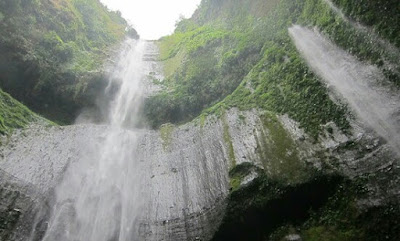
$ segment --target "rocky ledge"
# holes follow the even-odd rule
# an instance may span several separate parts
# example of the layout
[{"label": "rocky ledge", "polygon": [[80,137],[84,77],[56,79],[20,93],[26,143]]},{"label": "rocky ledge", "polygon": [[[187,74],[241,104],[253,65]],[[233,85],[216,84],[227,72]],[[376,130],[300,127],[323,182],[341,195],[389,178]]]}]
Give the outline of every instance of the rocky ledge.
[{"label": "rocky ledge", "polygon": [[[344,187],[357,183],[363,190],[362,195],[354,195],[354,204],[361,216],[370,210],[388,206],[398,208],[400,190],[399,159],[386,142],[359,124],[354,123],[350,132],[345,134],[332,124],[327,124],[318,139],[310,137],[290,118],[256,110],[244,111],[232,109],[220,115],[211,115],[205,118],[200,118],[182,126],[164,125],[158,130],[119,130],[133,134],[137,139],[132,147],[135,152],[131,159],[141,168],[142,190],[144,203],[138,214],[138,232],[142,240],[223,240],[227,238],[238,240],[246,236],[250,240],[261,240],[275,231],[278,227],[306,221],[310,215],[309,210],[319,210]],[[49,217],[56,199],[55,189],[62,181],[69,168],[100,149],[108,133],[108,127],[99,125],[76,125],[64,127],[45,127],[37,126],[16,132],[8,138],[3,139],[0,149],[0,195],[0,239],[5,240],[40,240],[48,227]],[[300,237],[296,231],[287,231],[283,237]]]}]

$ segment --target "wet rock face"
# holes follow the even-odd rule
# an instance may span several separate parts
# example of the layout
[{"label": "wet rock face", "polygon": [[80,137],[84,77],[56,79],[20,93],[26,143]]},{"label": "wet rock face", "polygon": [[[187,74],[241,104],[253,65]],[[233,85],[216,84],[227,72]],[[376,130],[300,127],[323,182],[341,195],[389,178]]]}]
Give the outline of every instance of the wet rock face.
[{"label": "wet rock face", "polygon": [[[256,156],[257,143],[253,135],[254,131],[261,126],[257,116],[252,111],[246,114],[246,123],[238,117],[239,112],[235,110],[227,113],[223,118],[210,117],[203,123],[194,122],[178,127],[170,125],[162,127],[160,131],[133,131],[137,137],[136,147],[137,151],[131,159],[140,160],[140,166],[143,170],[144,187],[142,192],[144,204],[138,219],[139,236],[144,240],[210,240],[217,229],[223,216],[230,187],[228,173],[229,169],[238,163],[253,161],[255,165],[262,166],[260,160],[251,158]],[[23,187],[28,186],[26,194],[30,201],[25,207],[34,206],[36,211],[40,210],[39,220],[29,220],[35,228],[42,231],[34,237],[38,240],[43,234],[51,207],[54,203],[54,190],[62,180],[69,167],[78,164],[100,148],[106,137],[107,127],[90,125],[50,128],[36,127],[18,132],[7,140],[0,150],[3,157],[0,164],[1,171],[17,180],[19,185],[16,189],[26,190]],[[21,215],[14,226],[7,228],[10,232],[27,221]],[[24,239],[30,232],[12,234],[13,239]],[[11,179],[4,177],[1,181],[3,188],[8,185]],[[14,202],[6,205],[19,208]],[[28,208],[20,210],[22,214],[27,212]],[[34,222],[41,224],[37,226]]]},{"label": "wet rock face", "polygon": [[33,225],[40,233],[40,237],[46,229],[46,220],[49,216],[50,207],[53,202],[54,192],[54,188],[61,180],[65,171],[71,162],[77,161],[85,155],[82,151],[87,151],[95,147],[92,140],[97,136],[92,132],[101,133],[99,129],[87,128],[83,134],[82,129],[78,127],[60,128],[56,127],[52,128],[46,128],[39,126],[29,129],[20,131],[10,138],[0,148],[1,164],[0,190],[5,198],[1,198],[1,204],[8,213],[17,211],[18,218],[10,221],[15,222],[13,228],[8,229],[2,238],[7,237],[5,240],[26,240],[31,234]]},{"label": "wet rock face", "polygon": [[[0,170],[0,236],[0,240],[9,240],[11,237],[14,230],[17,229],[17,225],[18,221],[22,218],[23,214],[27,214],[35,205],[35,200],[38,194],[34,192],[34,188],[31,187],[27,184],[20,181],[16,178],[3,171]],[[25,227],[18,227],[18,229],[22,229]]]},{"label": "wet rock face", "polygon": [[70,162],[76,161],[85,156],[85,152],[89,152],[96,148],[95,143],[99,141],[101,132],[99,128],[84,128],[77,126],[73,126],[66,128],[61,128],[57,127],[51,128],[46,128],[38,126],[31,129],[23,130],[19,131],[16,135],[10,137],[6,146],[0,147],[2,156],[1,169],[24,183],[28,183],[36,189],[40,193],[44,194],[50,191],[58,182]]},{"label": "wet rock face", "polygon": [[[207,240],[211,238],[223,216],[226,200],[229,190],[229,182],[228,171],[232,163],[229,156],[229,149],[224,136],[223,122],[216,119],[203,127],[190,124],[179,127],[170,126],[168,131],[137,131],[137,152],[132,158],[140,161],[146,185],[143,188],[143,199],[145,200],[142,211],[139,215],[139,234],[143,240]],[[14,224],[3,229],[8,231],[7,237],[11,240],[25,239],[29,232],[11,233],[15,228],[26,222],[24,215],[31,207],[42,212],[36,219],[44,219],[36,222],[30,213],[29,221],[33,227],[35,222],[42,223],[47,222],[49,210],[54,203],[54,189],[62,180],[66,171],[69,167],[85,159],[89,154],[96,151],[104,140],[107,126],[73,126],[62,128],[57,127],[46,129],[41,127],[37,127],[19,132],[10,138],[1,148],[2,159],[0,165],[1,171],[7,174],[1,179],[2,191],[6,192],[11,181],[15,179],[18,185],[14,188],[20,192],[25,191],[24,196],[17,196],[12,200],[2,199],[2,203],[13,210],[18,209],[19,216],[9,220]],[[39,239],[42,234],[37,234],[34,238]],[[43,226],[34,228],[43,230]]]},{"label": "wet rock face", "polygon": [[[358,201],[359,205],[367,208],[383,204],[388,200],[398,200],[399,170],[398,160],[388,146],[374,135],[354,124],[354,134],[343,135],[334,126],[316,143],[297,127],[298,125],[286,116],[275,116],[254,111],[242,112],[232,109],[220,117],[210,116],[204,120],[196,120],[182,126],[165,125],[158,131],[145,130],[127,131],[137,137],[132,160],[139,160],[143,182],[142,189],[142,205],[135,224],[140,240],[210,240],[218,229],[228,207],[230,190],[249,185],[258,179],[260,169],[273,181],[301,186],[307,178],[307,168],[335,170],[350,178],[365,175],[370,175],[368,186],[370,195]],[[98,151],[105,139],[108,127],[92,125],[76,125],[78,126],[44,128],[36,127],[18,132],[7,140],[0,148],[0,188],[1,192],[0,213],[0,238],[8,240],[26,240],[34,227],[33,240],[41,240],[48,226],[49,218],[55,198],[54,190],[65,177],[66,171],[89,157],[91,153]],[[248,171],[232,175],[229,171],[242,165],[253,167]],[[72,204],[65,211],[66,217],[75,211]],[[286,160],[289,165],[278,160]]]},{"label": "wet rock face", "polygon": [[187,126],[176,128],[170,125],[167,130],[162,130],[158,133],[154,132],[146,133],[139,142],[141,149],[139,153],[139,158],[143,159],[147,166],[145,169],[149,176],[148,189],[147,193],[149,202],[145,206],[144,211],[141,215],[140,237],[144,240],[194,240],[198,238],[205,240],[210,239],[222,217],[229,186],[227,168],[229,164],[225,144],[222,138],[221,130],[217,124],[208,129],[206,134],[201,134],[199,127]]}]

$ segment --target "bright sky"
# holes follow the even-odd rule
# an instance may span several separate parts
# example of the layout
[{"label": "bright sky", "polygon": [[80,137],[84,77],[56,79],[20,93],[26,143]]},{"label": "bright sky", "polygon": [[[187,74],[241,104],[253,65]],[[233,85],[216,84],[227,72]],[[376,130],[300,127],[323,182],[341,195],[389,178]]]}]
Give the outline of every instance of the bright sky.
[{"label": "bright sky", "polygon": [[149,40],[157,39],[161,37],[172,33],[175,27],[175,23],[182,14],[186,19],[190,17],[200,3],[201,0],[99,0],[111,10],[119,10],[122,14],[122,16],[130,22],[138,32],[141,38]]}]

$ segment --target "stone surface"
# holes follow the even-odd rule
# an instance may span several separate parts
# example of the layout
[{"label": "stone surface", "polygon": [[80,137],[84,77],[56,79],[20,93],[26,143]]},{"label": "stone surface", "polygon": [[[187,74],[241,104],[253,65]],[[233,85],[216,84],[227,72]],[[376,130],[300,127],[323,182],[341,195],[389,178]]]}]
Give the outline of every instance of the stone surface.
[{"label": "stone surface", "polygon": [[[139,232],[143,240],[210,240],[223,216],[230,187],[228,172],[233,165],[229,152],[232,144],[235,164],[250,162],[262,168],[268,160],[263,160],[257,151],[260,144],[258,140],[269,131],[263,124],[257,111],[241,112],[233,108],[220,118],[209,116],[201,126],[199,119],[178,127],[171,126],[168,136],[162,136],[159,131],[147,130],[132,131],[138,133],[137,154],[131,157],[141,160],[145,172],[146,184],[143,192],[147,201],[140,215]],[[0,149],[0,170],[2,174],[0,181],[2,193],[15,192],[20,194],[1,199],[1,212],[17,210],[19,223],[14,226],[26,230],[15,235],[14,239],[25,240],[21,236],[29,234],[26,226],[27,220],[33,222],[32,210],[44,204],[51,203],[53,189],[59,182],[71,163],[77,162],[91,152],[96,151],[105,137],[107,126],[85,125],[45,128],[35,127],[14,133]],[[299,152],[300,159],[317,166],[329,166],[350,177],[370,175],[370,195],[364,200],[360,200],[359,204],[367,207],[381,204],[391,199],[398,199],[400,192],[399,168],[398,159],[388,145],[371,133],[358,126],[353,126],[354,133],[345,137],[335,129],[331,137],[322,137],[319,143],[314,143],[299,129],[297,124],[286,116],[281,116],[277,118],[293,140]],[[363,150],[344,148],[350,143],[359,143]],[[255,177],[250,175],[241,182],[243,186]],[[226,130],[231,138],[226,139]]]}]

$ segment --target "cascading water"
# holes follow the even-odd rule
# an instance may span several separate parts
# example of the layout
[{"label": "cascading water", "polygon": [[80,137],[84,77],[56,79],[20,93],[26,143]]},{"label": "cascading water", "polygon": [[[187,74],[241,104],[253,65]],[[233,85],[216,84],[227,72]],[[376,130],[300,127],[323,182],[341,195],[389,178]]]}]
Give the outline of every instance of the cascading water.
[{"label": "cascading water", "polygon": [[389,83],[385,83],[384,76],[376,66],[372,66],[361,62],[346,52],[337,47],[320,34],[310,29],[299,26],[294,26],[289,29],[290,34],[293,39],[296,46],[311,67],[327,84],[332,89],[349,104],[349,106],[365,124],[376,131],[381,137],[385,138],[397,153],[400,154],[400,98],[396,89]]},{"label": "cascading water", "polygon": [[[117,128],[134,125],[138,114],[142,98],[143,90],[143,84],[142,80],[145,76],[145,70],[147,69],[146,62],[144,61],[146,46],[146,41],[140,41],[130,40],[134,42],[127,43],[124,50],[119,58],[118,64],[112,75],[112,79],[116,79],[121,81],[120,89],[114,100],[112,102],[109,111],[109,117],[110,125]],[[108,91],[107,87],[106,91]]]},{"label": "cascading water", "polygon": [[141,189],[143,178],[141,174],[140,162],[135,156],[137,146],[136,142],[140,131],[125,130],[124,127],[133,127],[139,110],[143,91],[142,82],[145,76],[145,71],[148,67],[144,57],[147,43],[143,41],[127,40],[117,65],[113,72],[112,79],[120,81],[120,89],[108,108],[109,127],[104,127],[103,140],[78,160],[73,160],[64,176],[62,181],[56,189],[56,198],[49,222],[47,230],[42,240],[51,241],[75,240],[84,241],[137,240],[137,228],[138,214],[143,204],[145,194]]},{"label": "cascading water", "polygon": [[[113,94],[115,98],[103,107],[102,121],[107,114],[107,125],[95,125],[87,121],[93,118],[85,114],[86,123],[63,127],[34,127],[16,138],[9,147],[0,148],[0,157],[4,157],[0,167],[0,190],[6,190],[5,205],[0,207],[0,211],[12,208],[11,214],[18,214],[18,223],[4,235],[0,232],[0,237],[12,237],[5,240],[55,241],[80,241],[171,240],[210,240],[221,223],[227,203],[226,199],[229,193],[229,179],[228,172],[230,163],[229,154],[224,138],[223,123],[219,120],[214,120],[204,126],[189,123],[181,126],[163,126],[161,130],[137,129],[143,124],[137,121],[143,96],[147,96],[160,88],[150,84],[150,78],[162,79],[161,66],[156,60],[159,51],[153,42],[128,41],[124,45],[120,59],[110,77],[113,83],[104,97]],[[243,143],[240,137],[245,133],[251,133],[258,120],[253,113],[245,125],[236,121],[239,117],[237,111],[228,118],[228,122],[237,125],[231,133],[235,145],[245,152],[240,157],[248,156],[248,147],[255,142],[253,137],[246,134]],[[120,86],[119,91],[114,90],[116,85]]]}]

